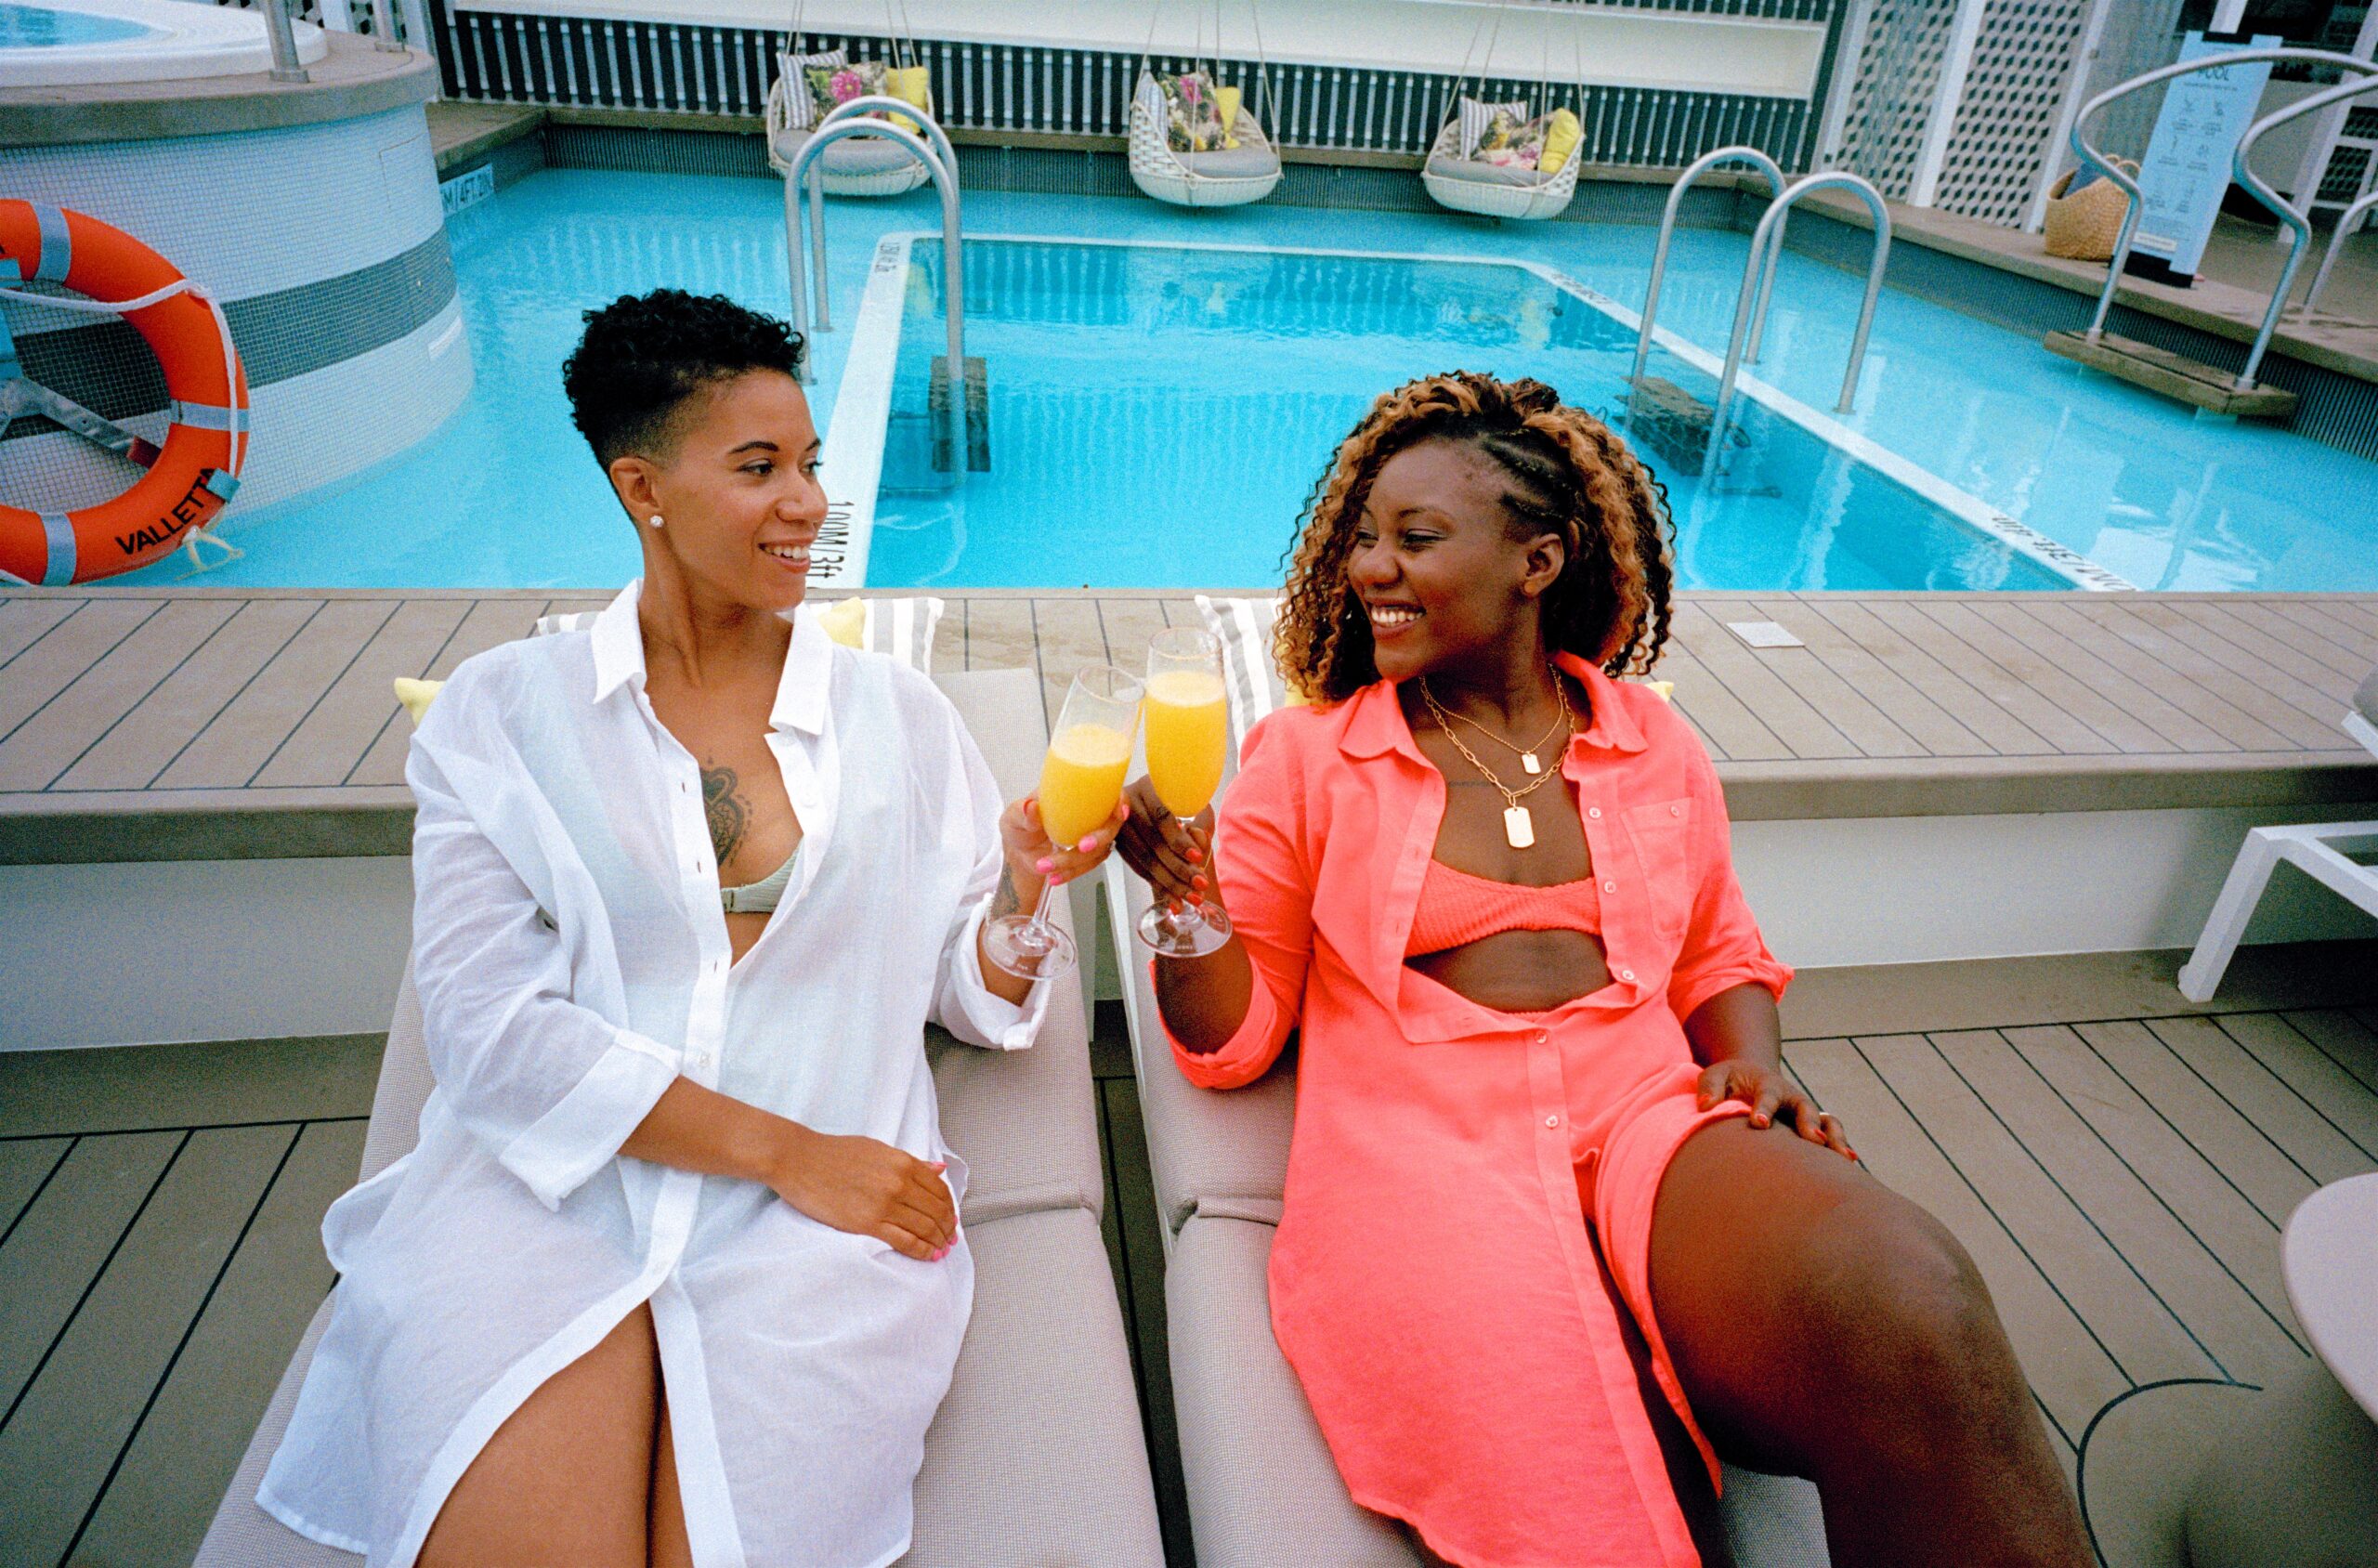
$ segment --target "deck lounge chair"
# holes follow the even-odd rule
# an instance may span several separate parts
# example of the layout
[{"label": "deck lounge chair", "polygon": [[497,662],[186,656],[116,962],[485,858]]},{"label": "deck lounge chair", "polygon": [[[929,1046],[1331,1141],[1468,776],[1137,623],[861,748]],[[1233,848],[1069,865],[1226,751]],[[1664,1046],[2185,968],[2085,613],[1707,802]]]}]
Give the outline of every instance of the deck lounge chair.
[{"label": "deck lounge chair", "polygon": [[[2177,975],[2178,989],[2191,1001],[2205,1002],[2213,998],[2279,862],[2292,863],[2365,911],[2378,916],[2378,868],[2353,858],[2347,848],[2357,842],[2365,849],[2378,844],[2378,821],[2253,828],[2248,831],[2193,953]],[[2373,668],[2359,686],[2340,724],[2374,756],[2378,758],[2378,668]]]},{"label": "deck lounge chair", "polygon": [[[926,1437],[909,1568],[1074,1563],[1160,1568],[1163,1556],[1129,1351],[1099,1223],[1104,1191],[1083,1013],[1076,987],[1061,986],[1035,1047],[1016,1053],[974,1050],[931,1030],[927,1039],[947,1138],[972,1168],[963,1211],[977,1270],[976,1300],[950,1391]],[[312,1352],[330,1316],[326,1301],[296,1351],[196,1559],[195,1568],[352,1568],[362,1560],[296,1536],[255,1505],[255,1489],[287,1423]],[[1030,788],[1046,735],[1036,676],[1025,670],[939,677],[1011,796]],[[362,1175],[373,1174],[412,1148],[431,1079],[409,971],[398,1000],[365,1146]],[[1065,900],[1054,900],[1052,918],[1065,920]]]},{"label": "deck lounge chair", "polygon": [[[1200,1089],[1181,1077],[1163,1040],[1145,956],[1134,949],[1130,932],[1149,901],[1145,884],[1111,860],[1105,883],[1120,968],[1130,988],[1127,1008],[1153,1180],[1168,1254],[1166,1284],[1169,1359],[1188,1505],[1199,1568],[1269,1568],[1300,1561],[1345,1568],[1423,1568],[1433,1561],[1403,1526],[1357,1506],[1349,1496],[1292,1371],[1275,1344],[1270,1323],[1266,1270],[1274,1228],[1280,1219],[1295,1093],[1293,1049],[1257,1084],[1222,1093]],[[1740,1568],[1825,1568],[1828,1561],[1816,1491],[1808,1483],[1727,1467],[1721,1511]]]}]

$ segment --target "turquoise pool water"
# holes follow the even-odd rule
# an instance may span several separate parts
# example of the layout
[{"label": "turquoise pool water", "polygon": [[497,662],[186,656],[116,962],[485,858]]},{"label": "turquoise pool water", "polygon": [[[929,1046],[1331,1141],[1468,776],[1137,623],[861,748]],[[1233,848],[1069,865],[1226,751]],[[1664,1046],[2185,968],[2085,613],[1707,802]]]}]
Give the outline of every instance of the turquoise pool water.
[{"label": "turquoise pool water", "polygon": [[[546,170],[460,214],[449,223],[477,385],[464,408],[427,441],[339,489],[236,519],[228,532],[248,554],[203,578],[221,586],[606,587],[636,572],[636,543],[568,418],[557,374],[584,309],[624,292],[672,283],[782,311],[787,304],[780,189],[768,180]],[[1136,396],[1191,394],[1206,416],[1142,425],[1144,444],[1095,470],[1049,458],[1065,490],[1020,544],[971,578],[947,563],[978,548],[921,515],[946,497],[883,495],[871,585],[1179,581],[1221,587],[1273,582],[1301,498],[1361,403],[1428,357],[1509,372],[1550,365],[1553,384],[1588,404],[1610,397],[1606,333],[1566,313],[1522,322],[1526,288],[1444,320],[1404,320],[1391,340],[1408,359],[1332,389],[1275,378],[1356,355],[1369,330],[1351,316],[1288,346],[1238,333],[1219,356],[1204,297],[1159,289],[1131,318],[1103,324],[1031,321],[1030,289],[980,315],[968,351],[991,357],[994,463],[1076,451],[1088,432],[1058,424],[1046,447],[1030,444],[1032,387],[1063,381],[1063,361],[1036,370],[997,344],[1008,332],[1121,351],[1100,373]],[[2196,422],[2182,409],[2050,357],[2036,341],[1908,296],[1887,293],[1849,429],[2141,587],[2378,590],[2378,466],[2277,429]],[[1629,307],[1640,300],[1653,233],[1640,226],[1479,224],[1449,216],[1267,207],[1187,213],[1147,201],[978,192],[965,198],[970,233],[1491,256],[1538,262]],[[1901,570],[1893,529],[1863,529],[1864,503],[1835,513],[1815,502],[1824,449],[1790,442],[1769,450],[1757,529],[1708,515],[1679,544],[1687,581],[1702,586],[1768,589],[1818,581],[1817,563]],[[1860,285],[1848,273],[1787,254],[1759,374],[1814,409],[1832,407]],[[923,192],[889,202],[830,203],[834,330],[817,340],[818,413],[830,420],[877,240],[934,223]],[[1747,241],[1732,232],[1685,230],[1671,263],[1661,324],[1720,351]],[[1295,428],[1249,416],[1234,400],[1305,396],[1312,423]],[[1156,578],[1141,544],[1159,533],[1190,553],[1183,576]],[[1904,503],[1858,465],[1835,464],[1831,481]],[[1259,288],[1223,306],[1249,326],[1271,297]],[[179,557],[137,575],[156,583],[188,574]],[[1150,509],[1178,504],[1187,522],[1157,529]],[[1252,444],[1218,450],[1212,432],[1248,432]],[[1196,355],[1167,357],[1164,343],[1200,344]],[[1686,376],[1665,354],[1654,373]]]},{"label": "turquoise pool water", "polygon": [[0,49],[61,47],[117,43],[150,35],[157,31],[134,20],[77,11],[0,1]]}]

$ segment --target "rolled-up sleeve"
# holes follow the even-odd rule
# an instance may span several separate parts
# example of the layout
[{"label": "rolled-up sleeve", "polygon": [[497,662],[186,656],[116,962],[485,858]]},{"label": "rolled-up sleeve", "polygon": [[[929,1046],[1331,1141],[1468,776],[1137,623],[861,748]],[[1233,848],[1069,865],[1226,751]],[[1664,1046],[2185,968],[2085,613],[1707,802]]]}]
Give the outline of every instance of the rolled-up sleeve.
[{"label": "rolled-up sleeve", "polygon": [[1696,882],[1682,944],[1667,986],[1670,1007],[1682,1022],[1712,998],[1741,984],[1759,984],[1780,1000],[1794,973],[1770,951],[1740,888],[1731,861],[1730,820],[1717,773],[1699,739],[1679,723],[1675,727],[1680,744],[1691,748],[1692,840],[1689,863]]},{"label": "rolled-up sleeve", "polygon": [[1222,903],[1250,960],[1255,980],[1247,1014],[1229,1040],[1212,1052],[1192,1052],[1164,1025],[1178,1068],[1192,1083],[1209,1089],[1239,1088],[1261,1078],[1276,1060],[1299,1021],[1312,946],[1312,880],[1302,851],[1300,772],[1293,745],[1267,743],[1277,715],[1258,723],[1247,737],[1239,772],[1217,809],[1214,857]]},{"label": "rolled-up sleeve", "polygon": [[[984,757],[952,709],[945,737],[947,788],[941,792],[942,809],[952,820],[934,826],[946,840],[955,838],[969,846],[974,862],[946,935],[939,968],[932,1019],[960,1040],[986,1049],[1017,1050],[1033,1045],[1047,1013],[1054,987],[1049,982],[1035,982],[1023,1003],[1011,1003],[990,990],[981,965],[979,935],[1002,876],[1004,857],[998,822],[1004,805]],[[1051,900],[1065,896],[1061,888],[1050,889]]]},{"label": "rolled-up sleeve", "polygon": [[571,965],[562,941],[526,885],[465,808],[440,762],[417,736],[407,771],[418,806],[413,847],[415,976],[423,1011],[425,1043],[438,1091],[460,1121],[550,1209],[555,1208],[611,1159],[679,1073],[677,1051],[609,1022],[572,1000]]}]

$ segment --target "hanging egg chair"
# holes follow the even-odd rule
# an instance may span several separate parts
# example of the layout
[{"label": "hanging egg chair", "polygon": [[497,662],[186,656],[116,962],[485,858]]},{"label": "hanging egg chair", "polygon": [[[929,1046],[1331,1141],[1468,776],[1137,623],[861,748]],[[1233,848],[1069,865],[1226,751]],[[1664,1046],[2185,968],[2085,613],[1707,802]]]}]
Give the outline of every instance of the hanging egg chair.
[{"label": "hanging egg chair", "polygon": [[[1523,102],[1494,104],[1463,95],[1470,60],[1467,58],[1453,88],[1446,119],[1423,164],[1422,181],[1431,198],[1450,210],[1501,219],[1539,220],[1556,216],[1567,207],[1574,194],[1581,157],[1582,69],[1569,106],[1534,119]],[[1479,85],[1483,94],[1505,7],[1496,7],[1487,35]],[[1543,80],[1549,89],[1548,61],[1551,18],[1546,15]]]},{"label": "hanging egg chair", "polygon": [[[1215,1],[1215,51],[1210,73],[1193,53],[1190,72],[1172,73],[1156,72],[1149,50],[1143,51],[1129,116],[1129,165],[1134,182],[1149,196],[1177,205],[1195,207],[1232,206],[1262,200],[1284,176],[1280,158],[1259,116],[1245,103],[1243,86],[1221,86],[1221,9]],[[1268,113],[1272,104],[1258,17],[1256,86]],[[1203,13],[1199,13],[1197,48],[1203,47]],[[1148,48],[1153,46],[1156,20],[1152,17]]]},{"label": "hanging egg chair", "polygon": [[[934,111],[927,72],[918,54],[902,2],[895,17],[893,0],[885,0],[886,26],[891,59],[851,61],[844,47],[802,54],[802,9],[797,5],[764,111],[768,161],[780,176],[789,176],[795,159],[830,104],[868,95],[887,95],[913,102],[928,116]],[[929,181],[930,170],[906,149],[884,137],[854,135],[830,143],[817,157],[824,189],[831,195],[849,197],[895,197]]]}]

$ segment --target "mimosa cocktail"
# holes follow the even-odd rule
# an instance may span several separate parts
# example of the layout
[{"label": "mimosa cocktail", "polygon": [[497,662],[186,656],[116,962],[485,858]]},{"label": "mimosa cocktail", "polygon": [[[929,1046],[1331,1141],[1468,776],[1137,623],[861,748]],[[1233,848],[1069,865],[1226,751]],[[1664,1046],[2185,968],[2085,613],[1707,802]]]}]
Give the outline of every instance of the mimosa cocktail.
[{"label": "mimosa cocktail", "polygon": [[[1095,665],[1079,673],[1071,684],[1045,756],[1037,799],[1041,824],[1053,845],[1070,849],[1109,822],[1118,804],[1134,741],[1143,693],[1143,684],[1128,671]],[[1011,914],[989,921],[984,928],[983,947],[992,964],[1008,973],[1031,980],[1061,976],[1075,970],[1077,960],[1073,940],[1044,918],[1051,884],[1046,882],[1032,916]]]},{"label": "mimosa cocktail", "polygon": [[[1186,824],[1206,811],[1222,780],[1228,748],[1228,712],[1218,640],[1205,632],[1180,627],[1159,634],[1151,644],[1143,715],[1149,779],[1168,813]],[[1135,925],[1139,940],[1161,956],[1196,958],[1219,949],[1230,938],[1231,927],[1219,904],[1209,897],[1177,903],[1160,897]]]}]

